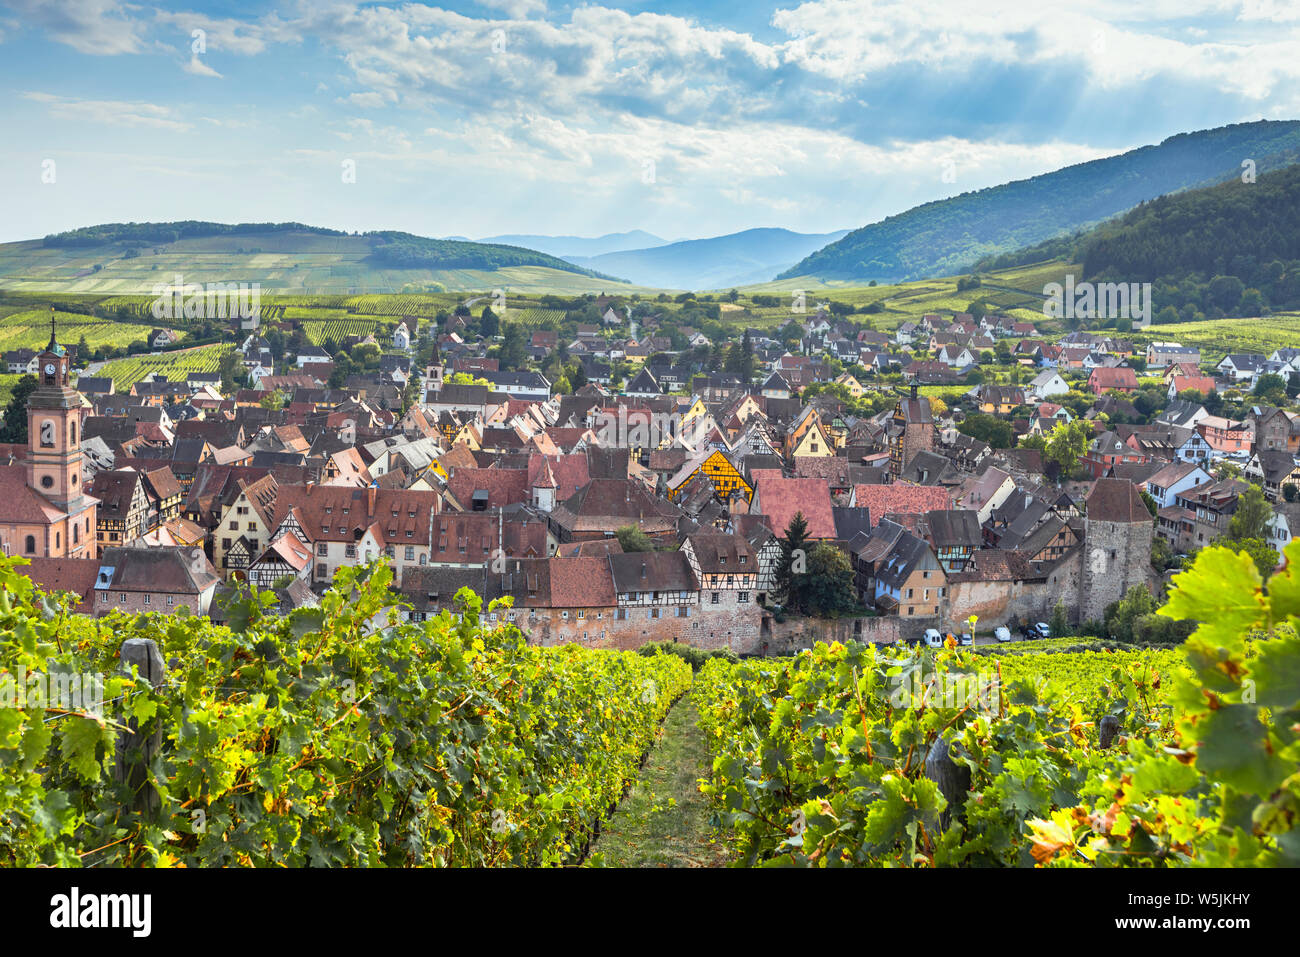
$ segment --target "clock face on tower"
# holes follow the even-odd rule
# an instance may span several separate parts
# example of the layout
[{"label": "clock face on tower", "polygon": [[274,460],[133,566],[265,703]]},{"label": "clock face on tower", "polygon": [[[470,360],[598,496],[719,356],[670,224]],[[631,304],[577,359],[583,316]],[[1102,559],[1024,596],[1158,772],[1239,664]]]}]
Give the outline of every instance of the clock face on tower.
[{"label": "clock face on tower", "polygon": [[45,373],[48,375],[53,375],[55,372],[55,365],[52,363],[47,363],[45,367]]}]

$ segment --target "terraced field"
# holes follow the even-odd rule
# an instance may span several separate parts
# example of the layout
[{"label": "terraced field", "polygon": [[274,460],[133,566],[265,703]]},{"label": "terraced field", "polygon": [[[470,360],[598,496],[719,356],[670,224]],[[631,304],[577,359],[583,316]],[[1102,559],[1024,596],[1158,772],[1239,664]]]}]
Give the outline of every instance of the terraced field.
[{"label": "terraced field", "polygon": [[[88,346],[92,348],[103,345],[124,347],[145,339],[151,327],[139,324],[117,322],[113,320],[74,313],[57,311],[53,314],[56,321],[59,341],[74,346],[84,337]],[[11,312],[0,319],[0,352],[22,348],[39,349],[49,341],[51,312],[47,309],[37,308]]]},{"label": "terraced field", "polygon": [[164,375],[170,380],[180,380],[192,372],[218,372],[221,355],[233,348],[227,344],[212,344],[191,349],[155,355],[149,354],[134,356],[111,361],[95,372],[94,375],[111,377],[118,392],[128,391],[131,385],[152,375]]}]

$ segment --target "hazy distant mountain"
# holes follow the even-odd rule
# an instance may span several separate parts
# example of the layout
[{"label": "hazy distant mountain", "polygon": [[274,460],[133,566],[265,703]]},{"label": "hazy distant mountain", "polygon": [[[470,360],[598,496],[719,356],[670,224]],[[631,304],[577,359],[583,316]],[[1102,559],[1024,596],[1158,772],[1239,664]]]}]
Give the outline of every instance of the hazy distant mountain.
[{"label": "hazy distant mountain", "polygon": [[695,290],[723,288],[768,281],[776,274],[815,250],[844,236],[847,230],[823,234],[803,234],[780,228],[758,228],[712,238],[681,241],[653,247],[614,252],[588,257],[565,256],[570,262],[605,274],[616,275],[638,285]]},{"label": "hazy distant mountain", "polygon": [[626,232],[607,234],[597,237],[553,236],[518,234],[507,234],[479,239],[480,243],[512,245],[536,250],[555,256],[571,260],[576,257],[592,257],[608,253],[661,246],[669,241],[641,230],[634,230]]},{"label": "hazy distant mountain", "polygon": [[786,270],[780,278],[811,276],[819,279],[896,281],[963,272],[982,257],[994,257],[1102,222],[1157,196],[1240,178],[1245,160],[1253,163],[1257,174],[1290,163],[1300,142],[1300,121],[1260,121],[1177,135],[1160,143],[1034,177],[925,204],[856,230]]}]

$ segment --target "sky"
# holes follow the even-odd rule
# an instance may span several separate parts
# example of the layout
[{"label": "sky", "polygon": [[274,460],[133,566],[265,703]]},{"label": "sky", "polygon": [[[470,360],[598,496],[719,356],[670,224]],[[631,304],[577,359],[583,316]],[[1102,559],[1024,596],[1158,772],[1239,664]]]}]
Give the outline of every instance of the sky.
[{"label": "sky", "polygon": [[1250,120],[1300,118],[1300,2],[1290,0],[835,0],[774,4],[740,0],[570,3],[500,0],[442,4],[319,2],[158,4],[110,0],[0,0],[0,241],[27,239],[94,223],[161,220],[294,221],[347,230],[395,229],[432,236],[526,233],[588,236],[640,228],[669,239],[706,237],[764,225],[818,233],[861,226],[925,202],[1107,156],[1183,132]]}]

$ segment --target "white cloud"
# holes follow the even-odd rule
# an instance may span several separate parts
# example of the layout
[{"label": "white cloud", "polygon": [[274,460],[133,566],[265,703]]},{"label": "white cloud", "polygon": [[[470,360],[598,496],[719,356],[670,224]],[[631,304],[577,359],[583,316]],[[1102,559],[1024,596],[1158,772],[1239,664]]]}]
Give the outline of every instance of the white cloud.
[{"label": "white cloud", "polygon": [[144,48],[141,25],[129,16],[129,5],[110,0],[7,0],[7,4],[25,24],[42,28],[55,41],[66,44],[79,52],[92,55],[115,55],[141,52]]},{"label": "white cloud", "polygon": [[190,60],[181,68],[186,72],[194,75],[218,78],[222,78],[222,75],[202,61],[197,54],[192,54]]},{"label": "white cloud", "polygon": [[56,118],[134,127],[147,127],[177,131],[186,131],[192,128],[192,124],[176,118],[171,108],[146,102],[81,99],[38,92],[24,92],[23,98],[48,105],[50,114]]}]

